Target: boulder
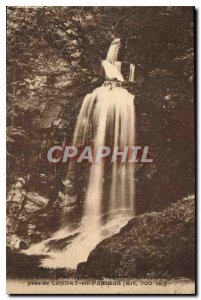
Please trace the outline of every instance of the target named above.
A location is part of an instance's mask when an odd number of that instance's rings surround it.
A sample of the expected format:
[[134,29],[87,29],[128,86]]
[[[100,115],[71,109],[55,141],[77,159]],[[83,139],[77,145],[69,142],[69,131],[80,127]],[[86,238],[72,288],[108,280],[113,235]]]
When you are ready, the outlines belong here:
[[94,250],[90,254],[86,263],[79,264],[75,275],[79,278],[156,278],[165,279],[182,277],[194,279],[195,271],[195,239],[195,215],[194,211],[195,205],[193,195],[170,205],[167,209],[159,212],[152,212],[143,214],[131,219],[121,230],[118,234],[114,235],[98,244]]
[[37,193],[35,192],[28,192],[26,196],[27,198],[24,208],[27,213],[32,213],[45,207],[48,203],[49,199],[43,197]]

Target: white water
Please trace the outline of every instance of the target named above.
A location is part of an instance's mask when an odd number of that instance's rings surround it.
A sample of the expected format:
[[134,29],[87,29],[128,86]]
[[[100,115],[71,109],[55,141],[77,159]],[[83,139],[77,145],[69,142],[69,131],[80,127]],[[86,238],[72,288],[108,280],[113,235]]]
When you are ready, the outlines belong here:
[[116,61],[113,63],[119,72],[121,73],[121,61]]
[[134,83],[135,71],[135,65],[134,64],[130,64],[129,80],[129,81],[133,83]]
[[[42,260],[41,265],[49,268],[66,267],[75,268],[79,262],[86,261],[89,254],[100,241],[118,232],[122,226],[126,224],[131,217],[135,214],[134,195],[135,191],[134,168],[134,163],[110,163],[109,168],[109,175],[110,179],[105,174],[106,163],[102,158],[100,161],[91,163],[89,174],[89,179],[84,206],[84,213],[81,224],[75,229],[63,228],[56,233],[49,239],[33,246],[24,252],[29,255],[38,254],[46,254],[50,256]],[[135,143],[135,123],[134,96],[130,94],[127,90],[117,85],[116,82],[109,81],[102,86],[96,89],[85,97],[79,114],[74,135],[73,146],[87,145],[92,139],[95,150],[100,146],[107,145],[108,140],[112,147],[119,146],[122,150],[125,146],[132,147]],[[119,47],[119,43],[113,42],[108,52],[107,58],[111,62],[105,61],[102,62],[106,75],[107,79],[116,79],[123,82],[123,77],[121,74],[121,63],[116,61]],[[67,237],[72,241],[63,251],[59,250],[54,246],[51,250],[48,243],[60,240]],[[64,184],[69,182],[69,174],[72,173],[76,163],[71,161],[69,167],[68,173]],[[103,201],[107,203],[107,211],[103,210]],[[107,197],[104,197],[106,187],[107,189]],[[103,220],[103,215],[107,215],[107,218]],[[65,195],[67,204],[68,195]],[[93,128],[92,133],[90,128]],[[75,234],[76,236],[70,237]]]
[[106,60],[104,60],[103,62],[102,60],[102,65],[104,68],[106,77],[111,80],[114,79],[116,79],[121,82],[125,80],[124,79],[121,73],[120,72],[120,66],[119,61],[116,65],[111,63]]
[[120,39],[119,38],[115,38],[117,39],[114,39],[110,46],[110,47],[107,54],[106,60],[110,62],[111,63],[115,63],[113,62],[117,61],[117,57],[119,49],[121,45]]
[[[64,267],[74,269],[77,267],[78,263],[86,261],[90,252],[91,252],[100,241],[118,232],[120,228],[126,224],[130,218],[127,213],[122,211],[122,212],[111,218],[107,223],[102,225],[101,230],[97,231],[97,229],[92,224],[86,228],[85,219],[83,219],[83,223],[76,229],[72,230],[72,228],[66,227],[61,229],[52,236],[51,238],[39,243],[32,246],[27,250],[21,251],[28,255],[48,255],[50,256],[41,260],[41,265],[45,268],[55,268]],[[79,234],[72,241],[72,242],[65,251],[61,251],[56,249],[50,250],[48,244],[49,242],[53,241],[57,241],[75,234]]]

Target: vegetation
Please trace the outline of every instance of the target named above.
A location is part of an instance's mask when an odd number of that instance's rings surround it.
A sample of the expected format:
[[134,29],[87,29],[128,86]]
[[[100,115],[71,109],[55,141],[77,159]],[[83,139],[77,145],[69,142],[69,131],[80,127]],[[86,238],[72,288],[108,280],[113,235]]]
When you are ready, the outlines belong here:
[[[138,214],[144,212],[163,209],[170,203],[194,192],[194,43],[193,9],[188,7],[34,7],[7,7],[7,32],[8,47],[7,58],[7,135],[8,139],[7,146],[8,157],[7,172],[7,185],[8,191],[20,176],[26,181],[26,192],[35,192],[48,199],[48,209],[52,211],[52,219],[58,203],[59,191],[63,190],[62,178],[66,172],[66,166],[54,166],[46,159],[47,149],[54,144],[65,142],[71,144],[77,116],[85,95],[96,87],[101,85],[104,80],[100,60],[105,58],[112,38],[121,37],[122,44],[118,59],[126,63],[122,67],[126,79],[128,75],[128,63],[134,63],[136,67],[136,84],[123,83],[127,89],[136,95],[137,143],[142,146],[147,145],[152,148],[153,164],[139,166],[136,171],[137,183],[136,197]],[[25,224],[32,222],[39,223],[38,219],[41,215],[41,231],[45,229],[51,215],[43,212],[24,213]],[[19,228],[22,224],[18,217],[20,212],[13,215],[11,210],[11,221],[18,224],[12,228]],[[80,192],[75,203],[82,203],[82,196]]]

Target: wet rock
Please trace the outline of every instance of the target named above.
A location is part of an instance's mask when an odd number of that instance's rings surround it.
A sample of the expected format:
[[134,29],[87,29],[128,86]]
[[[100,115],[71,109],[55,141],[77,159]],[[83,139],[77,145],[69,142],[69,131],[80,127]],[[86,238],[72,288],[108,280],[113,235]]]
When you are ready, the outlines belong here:
[[123,227],[119,233],[101,242],[90,254],[86,263],[79,264],[76,273],[79,278],[139,278],[176,278],[180,277],[193,278],[195,269],[194,252],[195,225],[194,204],[194,196],[183,199],[171,205],[166,209],[160,212],[154,212],[143,214],[130,220],[127,225]]
[[78,264],[76,272],[75,277],[79,279],[79,278],[83,278],[84,276],[85,267],[86,263],[82,262],[84,263],[80,263]]
[[9,247],[9,248],[13,250],[14,249],[19,249],[20,247],[21,239],[15,234],[12,235],[7,238],[7,244]]
[[72,80],[69,75],[68,77],[66,74],[62,74],[64,75],[57,76],[55,86],[57,88],[65,88],[71,85],[72,84]]
[[72,203],[73,205],[76,201],[76,197],[77,198],[75,195],[65,194],[61,194],[63,193],[59,192],[59,196],[61,200],[61,206],[72,206]]
[[22,250],[28,249],[29,246],[28,243],[24,242],[26,241],[21,240],[19,246],[20,249],[24,249]]
[[35,119],[34,123],[37,128],[42,128],[44,129],[51,128],[52,124],[54,121],[54,120],[58,119],[58,117],[61,111],[62,107],[63,106],[55,101],[54,101],[52,102],[47,103],[41,115],[35,118]]
[[67,179],[67,181],[66,179],[64,183],[65,185],[65,192],[70,195],[74,195],[75,193],[73,186],[71,181]]
[[22,178],[18,178],[16,181],[16,183],[12,184],[10,190],[9,189],[7,200],[9,204],[14,203],[12,202],[19,203],[19,205],[22,201],[24,197],[25,193],[24,184],[25,184],[25,180]]
[[24,208],[28,213],[36,212],[36,211],[41,209],[45,207],[48,203],[49,199],[46,198],[39,195],[38,193],[34,192],[28,192],[26,198],[27,196],[27,199]]
[[99,81],[99,78],[95,77],[91,79],[91,83],[95,83]]

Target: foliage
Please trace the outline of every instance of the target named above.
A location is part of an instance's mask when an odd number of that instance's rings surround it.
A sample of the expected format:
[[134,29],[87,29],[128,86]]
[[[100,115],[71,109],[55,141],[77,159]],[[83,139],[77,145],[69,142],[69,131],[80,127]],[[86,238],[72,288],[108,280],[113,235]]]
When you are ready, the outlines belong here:
[[[136,64],[136,80],[135,85],[126,83],[128,90],[136,95],[137,137],[138,144],[151,146],[153,150],[154,162],[153,166],[142,166],[137,173],[137,208],[139,212],[155,209],[160,209],[172,201],[194,191],[194,185],[192,181],[194,174],[194,156],[193,152],[194,136],[193,132],[194,124],[194,91],[194,74],[193,55],[194,38],[193,9],[188,7],[45,7],[8,7],[7,12],[8,16],[7,37],[8,42],[7,65],[7,79],[8,103],[7,107],[8,141],[8,187],[19,176],[25,177],[31,173],[32,189],[44,191],[51,199],[52,189],[56,189],[54,197],[61,185],[61,178],[66,171],[66,166],[58,168],[59,185],[52,184],[52,179],[54,175],[52,166],[47,163],[46,152],[50,145],[64,141],[71,143],[76,120],[84,96],[103,82],[101,59],[105,58],[109,46],[113,37],[121,37],[122,45],[118,58],[124,62]],[[46,175],[46,185],[40,180],[42,174]],[[128,67],[125,66],[125,79],[128,74]]]

